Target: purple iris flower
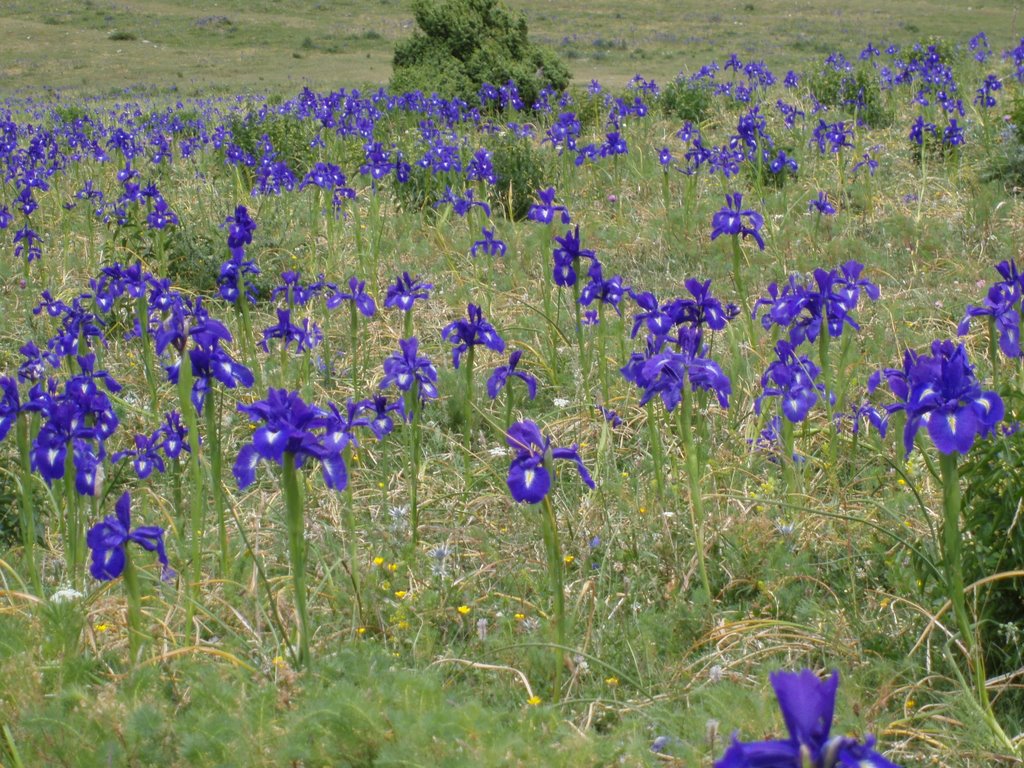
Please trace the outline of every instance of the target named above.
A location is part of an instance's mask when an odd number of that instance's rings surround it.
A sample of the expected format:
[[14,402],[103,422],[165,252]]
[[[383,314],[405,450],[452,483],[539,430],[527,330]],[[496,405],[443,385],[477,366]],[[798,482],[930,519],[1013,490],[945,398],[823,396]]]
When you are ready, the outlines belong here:
[[[727,205],[713,215],[711,241],[722,235],[752,237],[762,251],[765,247],[764,241],[759,232],[765,221],[761,214],[751,209],[742,209],[742,193],[726,194]],[[750,223],[745,224],[744,220]]]
[[273,339],[281,339],[285,350],[295,341],[297,352],[310,351],[319,344],[323,337],[322,333],[316,323],[311,326],[308,318],[304,318],[301,326],[291,322],[290,317],[291,311],[287,309],[277,309],[278,323],[265,329],[259,345],[264,352],[269,352],[268,340]]
[[387,308],[396,307],[406,312],[411,310],[415,301],[428,299],[434,285],[421,282],[419,275],[413,279],[408,272],[403,272],[396,280],[394,284],[388,286],[386,293],[384,305]]
[[588,272],[590,282],[583,287],[578,300],[580,305],[588,306],[595,301],[612,306],[621,317],[621,310],[620,305],[625,289],[622,284],[622,278],[619,274],[608,279],[604,279],[601,265],[595,258]]
[[376,304],[373,298],[365,289],[367,283],[354,276],[349,279],[349,290],[345,292],[337,291],[327,299],[326,304],[327,309],[336,309],[344,300],[352,301],[360,313],[367,317],[373,317],[376,312]]
[[592,250],[581,248],[578,224],[574,230],[570,230],[562,237],[555,236],[555,240],[558,245],[553,252],[554,263],[553,274],[553,279],[556,284],[563,287],[570,287],[576,284],[580,261],[583,257],[594,261],[596,257]]
[[820,373],[820,369],[804,355],[797,355],[792,344],[784,340],[779,340],[776,345],[777,360],[770,363],[761,380],[762,392],[755,401],[755,412],[760,415],[763,402],[767,397],[780,397],[782,414],[790,421],[795,423],[805,420],[810,409],[817,401],[820,394],[824,394],[824,385],[814,382]]
[[811,211],[817,210],[820,215],[832,215],[836,214],[836,209],[830,201],[827,193],[823,191],[819,191],[818,198],[810,201],[808,208]]
[[228,216],[224,222],[229,225],[229,233],[227,241],[227,245],[233,252],[252,243],[253,233],[257,226],[244,205],[238,205],[233,216]]
[[111,456],[111,462],[116,463],[125,458],[132,457],[135,471],[139,479],[147,479],[154,469],[162,474],[166,470],[161,452],[169,458],[174,459],[181,455],[182,450],[191,450],[186,441],[188,430],[181,422],[178,412],[171,412],[165,415],[164,423],[149,436],[136,434],[134,440],[136,446],[134,450],[118,451]]
[[700,332],[692,329],[683,329],[680,335],[679,351],[666,350],[658,353],[645,360],[638,374],[637,383],[644,390],[639,404],[644,405],[656,395],[660,396],[667,411],[671,412],[682,400],[684,386],[694,390],[701,389],[713,392],[722,408],[728,408],[728,399],[731,392],[731,383],[718,364],[705,356],[704,350],[700,348]]
[[510,378],[518,378],[527,385],[529,399],[532,400],[536,397],[537,381],[534,375],[516,370],[522,355],[522,350],[516,350],[511,353],[508,364],[496,367],[487,382],[487,389],[489,396],[493,399],[497,397],[501,390],[508,382]]
[[852,260],[829,272],[817,268],[814,273],[816,287],[800,284],[792,274],[781,290],[775,282],[768,285],[769,296],[758,298],[751,315],[756,316],[761,307],[768,307],[760,321],[766,330],[773,325],[790,328],[790,341],[795,347],[806,341],[815,342],[823,326],[833,338],[841,336],[844,326],[848,325],[858,331],[860,327],[851,314],[856,309],[862,288],[871,300],[877,300],[880,294],[877,286],[860,276],[864,265]]
[[811,670],[805,669],[799,673],[779,671],[769,676],[790,738],[744,743],[735,738],[721,759],[715,763],[715,768],[785,768],[800,766],[805,768],[900,768],[873,750],[875,739],[869,736],[863,744],[848,736],[831,736],[831,731],[839,676],[836,670],[824,682]]
[[174,572],[170,569],[164,542],[164,530],[156,526],[142,526],[131,530],[130,494],[126,491],[117,501],[115,507],[115,515],[107,516],[103,521],[92,526],[87,533],[86,542],[91,551],[92,557],[90,572],[97,580],[106,581],[116,579],[123,571],[127,560],[125,548],[129,542],[134,542],[147,551],[155,551],[162,566],[162,580],[168,580],[174,576]]
[[556,213],[560,215],[562,224],[570,224],[570,216],[565,206],[555,204],[555,189],[552,187],[536,192],[541,203],[531,206],[526,217],[532,221],[547,224],[553,223]]
[[381,440],[394,429],[394,420],[390,414],[396,413],[398,418],[405,420],[406,417],[402,400],[398,399],[391,403],[384,394],[378,394],[361,402],[362,410],[368,412],[372,411],[372,417],[368,419],[369,427],[377,439]]
[[17,381],[11,377],[3,376],[0,380],[0,441],[5,439],[21,410],[21,406]]
[[514,500],[520,503],[538,503],[543,500],[551,488],[552,480],[548,467],[553,459],[566,459],[574,462],[583,481],[592,489],[596,486],[584,465],[575,445],[569,448],[551,448],[551,438],[543,436],[537,424],[525,419],[510,426],[506,438],[507,444],[518,452],[510,466],[507,481],[507,485]]
[[320,274],[317,280],[305,286],[301,281],[301,276],[299,272],[291,271],[286,271],[281,273],[282,284],[274,288],[271,294],[271,299],[276,300],[279,296],[284,296],[289,307],[306,304],[314,297],[327,290],[337,290],[337,286],[325,280],[324,274]]
[[480,345],[499,353],[503,353],[505,349],[505,343],[492,324],[483,317],[481,308],[471,303],[467,306],[467,318],[461,318],[445,326],[441,333],[442,339],[456,345],[452,351],[453,365],[457,370],[460,366],[461,356],[471,347]]
[[437,375],[436,369],[427,356],[418,355],[419,342],[415,336],[409,339],[399,339],[400,350],[384,360],[383,366],[385,375],[379,385],[380,390],[393,385],[403,392],[411,391],[414,383],[418,384],[419,395],[422,400],[435,398],[439,395],[436,387]]
[[1004,416],[1004,403],[995,391],[983,391],[968,360],[964,346],[948,340],[932,342],[930,355],[919,354],[911,350],[905,351],[903,369],[886,369],[873,373],[868,382],[868,393],[875,391],[883,375],[898,402],[885,407],[889,414],[903,410],[907,417],[903,435],[905,453],[912,451],[917,433],[923,423],[940,454],[967,453],[978,436],[987,437]]
[[488,255],[504,257],[507,251],[507,246],[503,241],[495,237],[495,231],[486,228],[482,228],[482,239],[474,242],[470,250],[470,255],[475,259],[479,250]]
[[1018,358],[1023,355],[1020,343],[1021,320],[1018,308],[1021,297],[1021,289],[1019,283],[1000,282],[991,286],[982,306],[968,306],[965,315],[958,326],[958,336],[967,335],[971,317],[990,316],[999,332],[999,346],[1003,353],[1009,358]]
[[271,388],[266,399],[248,405],[238,404],[238,410],[247,414],[253,422],[263,422],[254,432],[252,442],[242,447],[232,470],[240,489],[245,489],[255,481],[256,467],[261,460],[270,460],[282,466],[285,453],[294,455],[296,467],[301,466],[307,458],[320,462],[325,483],[329,489],[343,491],[347,484],[347,472],[340,449],[327,444],[323,435],[317,432],[327,424],[326,414],[318,408],[303,401],[299,393]]

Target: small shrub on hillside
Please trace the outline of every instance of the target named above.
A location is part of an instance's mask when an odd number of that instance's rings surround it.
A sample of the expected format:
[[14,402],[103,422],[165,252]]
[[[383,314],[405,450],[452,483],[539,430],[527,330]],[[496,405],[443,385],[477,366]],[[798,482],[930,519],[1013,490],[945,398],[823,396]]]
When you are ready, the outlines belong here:
[[546,169],[540,154],[528,139],[507,135],[500,138],[492,150],[492,160],[497,179],[496,190],[499,205],[506,218],[515,221],[525,218],[532,203],[537,190],[545,187]]
[[563,91],[570,82],[570,72],[553,51],[530,42],[525,17],[498,0],[446,0],[442,2],[415,0],[413,10],[418,27],[411,39],[398,43],[394,56],[394,71],[389,88],[394,93],[413,91],[435,92],[448,97],[456,96],[476,105],[479,91],[484,82],[499,86],[514,81],[527,108],[535,102],[541,89],[547,85]]
[[713,94],[711,85],[707,81],[694,82],[684,79],[677,79],[663,89],[659,98],[659,103],[664,114],[669,117],[682,121],[689,121],[696,124],[704,120],[711,106]]
[[838,71],[829,67],[810,78],[808,85],[810,92],[819,102],[825,106],[844,110],[873,128],[887,127],[892,124],[894,117],[892,110],[886,108],[876,74],[872,68],[862,66],[850,71]]

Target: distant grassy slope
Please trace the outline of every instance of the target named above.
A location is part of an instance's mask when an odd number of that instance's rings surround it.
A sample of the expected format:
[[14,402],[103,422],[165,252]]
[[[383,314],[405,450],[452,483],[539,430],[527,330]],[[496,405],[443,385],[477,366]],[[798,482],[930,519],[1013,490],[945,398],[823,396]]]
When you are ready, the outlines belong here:
[[[394,40],[411,35],[413,24],[409,0],[323,0],[317,4],[292,0],[221,0],[212,4],[185,0],[8,0],[0,4],[0,95],[23,88],[58,87],[93,93],[135,84],[177,86],[188,95],[213,88],[293,91],[303,84],[325,88],[387,82]],[[841,5],[802,1],[764,0],[711,4],[696,0],[620,2],[616,0],[510,0],[511,5],[526,12],[533,38],[558,48],[579,80],[600,79],[618,85],[637,72],[665,81],[685,66],[698,65],[733,52],[765,58],[774,69],[785,71],[839,48],[852,57],[867,41],[908,44],[933,34],[961,41],[984,30],[997,50],[1009,46],[1024,24],[1018,18],[1019,0],[992,0],[971,5],[940,0],[867,0]]]

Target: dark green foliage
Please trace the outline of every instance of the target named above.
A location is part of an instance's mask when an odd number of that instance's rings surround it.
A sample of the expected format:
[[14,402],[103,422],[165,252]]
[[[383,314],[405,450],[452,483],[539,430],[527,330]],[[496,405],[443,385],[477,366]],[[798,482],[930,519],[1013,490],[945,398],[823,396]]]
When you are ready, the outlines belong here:
[[[1020,569],[1024,559],[1024,510],[1021,506],[1024,495],[1024,430],[1012,434],[978,442],[961,468],[963,487],[965,579],[967,583],[1003,572]],[[988,674],[993,675],[1015,671],[1024,665],[1024,579],[1015,578],[992,582],[978,593],[983,643],[987,656]],[[1006,422],[1013,424],[1024,418],[1024,392],[1003,389],[1002,396],[1007,410]]]
[[841,109],[861,120],[869,127],[880,128],[890,126],[894,118],[893,111],[885,106],[875,71],[871,67],[860,66],[850,72],[839,71],[828,67],[809,79],[808,86],[811,93],[820,103],[828,107]]
[[418,90],[428,93],[435,92],[447,97],[458,97],[476,105],[479,88],[486,82],[498,86],[514,80],[526,107],[532,105],[545,84],[562,91],[569,84],[570,74],[554,52],[529,42],[525,17],[497,0],[446,0],[442,2],[415,0],[413,8],[418,28],[411,38],[395,46],[394,71],[389,86],[393,92],[401,93]]
[[712,85],[705,81],[693,82],[686,79],[677,79],[665,87],[661,93],[659,103],[664,114],[669,117],[684,121],[689,121],[696,123],[703,121],[707,115],[712,103]]
[[547,177],[542,157],[529,140],[506,134],[492,149],[492,160],[497,180],[495,189],[500,207],[507,219],[515,221],[525,218],[534,199],[537,190],[547,186],[543,183]]
[[906,51],[908,62],[917,62],[922,61],[933,53],[937,55],[942,63],[948,65],[954,64],[956,60],[961,57],[956,45],[941,37],[933,35],[924,38],[917,45]]
[[[317,124],[310,121],[302,121],[290,115],[281,115],[271,111],[263,113],[252,112],[244,116],[233,116],[228,122],[234,143],[258,159],[263,155],[263,136],[270,140],[278,159],[286,162],[293,173],[301,179],[317,161],[317,150],[310,145],[317,132]],[[247,181],[252,182],[251,169],[245,169],[249,175]],[[271,108],[273,99],[269,97],[267,104]]]
[[[998,141],[994,141],[982,175],[983,180],[1002,182],[1009,190],[1024,187],[1024,142],[1021,138],[1024,134],[1024,98],[1016,97],[1009,108],[1009,121]],[[994,120],[994,115],[987,115],[987,120]]]

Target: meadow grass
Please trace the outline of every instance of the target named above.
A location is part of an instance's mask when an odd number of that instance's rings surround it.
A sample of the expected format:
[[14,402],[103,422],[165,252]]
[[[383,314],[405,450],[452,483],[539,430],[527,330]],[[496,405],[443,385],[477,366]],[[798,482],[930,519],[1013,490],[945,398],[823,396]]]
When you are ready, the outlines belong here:
[[[322,72],[330,40],[318,15],[284,3],[226,4],[201,60],[180,55],[198,12],[170,3],[53,5],[41,20],[16,1],[4,10],[19,29],[49,47],[69,25],[81,33],[83,71],[14,73],[8,84],[102,89],[118,81],[116,66],[92,75],[106,46],[164,45],[131,70],[157,90],[95,99],[11,100],[12,118],[65,134],[79,118],[127,126],[145,142],[169,114],[182,117],[171,164],[133,163],[160,191],[180,222],[158,235],[145,225],[146,204],[131,207],[125,225],[103,224],[75,194],[88,179],[116,200],[123,161],[75,160],[50,177],[30,221],[44,237],[42,258],[26,268],[5,238],[0,266],[0,370],[14,375],[26,339],[45,345],[57,322],[36,308],[43,290],[68,303],[114,262],[165,270],[182,294],[200,297],[235,336],[229,350],[271,386],[285,385],[320,405],[373,395],[382,376],[381,362],[409,332],[405,315],[382,306],[386,287],[402,271],[423,275],[435,288],[412,312],[421,348],[437,365],[440,398],[423,404],[420,463],[408,461],[408,426],[378,442],[365,430],[347,455],[349,488],[330,492],[314,469],[302,473],[311,659],[296,663],[296,618],[283,493],[276,468],[263,461],[254,484],[240,490],[229,469],[255,428],[237,409],[267,392],[215,385],[220,410],[196,423],[203,462],[183,461],[179,470],[137,481],[129,461],[106,462],[101,492],[79,500],[90,525],[109,514],[120,491],[131,490],[138,522],[165,527],[174,581],[137,548],[145,646],[134,664],[122,582],[78,582],[81,597],[55,601],[54,592],[72,583],[62,526],[72,492],[32,479],[41,590],[34,587],[17,527],[19,460],[13,433],[0,452],[3,545],[0,566],[0,756],[9,765],[712,765],[736,730],[746,740],[785,735],[766,678],[777,668],[839,669],[843,677],[834,733],[876,734],[885,753],[899,765],[1013,765],[1019,759],[985,727],[944,602],[939,539],[942,495],[933,449],[923,441],[905,461],[900,434],[833,437],[821,400],[794,436],[802,465],[753,446],[766,422],[753,408],[774,339],[742,317],[710,337],[712,354],[733,381],[729,409],[697,397],[690,431],[658,405],[647,411],[618,370],[642,344],[628,337],[635,305],[624,298],[622,319],[605,306],[601,325],[576,328],[571,289],[550,288],[552,237],[566,230],[501,215],[503,189],[482,187],[494,215],[461,217],[433,202],[461,177],[413,170],[409,183],[360,175],[365,138],[326,130],[302,111],[289,77],[334,87]],[[1018,85],[1007,62],[975,64],[965,52],[955,65],[964,105],[988,70],[1004,76],[991,132],[973,109],[962,151],[919,153],[906,137],[916,110],[905,87],[881,96],[894,118],[885,128],[860,128],[839,157],[808,143],[818,118],[852,120],[842,109],[813,116],[807,88],[762,93],[767,132],[799,161],[799,173],[775,187],[745,161],[738,177],[666,171],[657,160],[663,146],[685,167],[679,120],[661,113],[657,97],[613,83],[613,93],[649,103],[650,114],[620,120],[629,153],[577,165],[540,140],[555,115],[529,114],[537,135],[523,142],[456,123],[464,163],[476,148],[524,147],[610,275],[662,299],[685,294],[685,278],[711,279],[713,294],[737,303],[729,238],[710,241],[711,219],[733,190],[764,216],[764,252],[745,240],[740,256],[750,304],[773,282],[857,259],[883,296],[856,309],[859,329],[831,376],[851,404],[862,400],[870,372],[899,365],[904,350],[954,336],[965,306],[981,304],[997,262],[1017,256],[1022,210],[1003,178],[987,178],[1016,140],[999,130]],[[591,63],[605,80],[637,69],[658,76],[729,53],[727,27],[750,26],[795,57],[800,39],[852,34],[877,40],[962,32],[966,10],[935,14],[936,3],[906,4],[925,21],[894,26],[887,6],[803,14],[799,32],[770,2],[725,13],[682,6],[677,30],[652,4],[632,6],[628,43]],[[454,370],[440,329],[465,313],[468,301],[477,304],[540,382],[536,401],[517,390],[514,415],[536,421],[557,446],[575,444],[597,487],[590,492],[571,469],[559,468],[551,499],[559,536],[567,639],[552,668],[553,590],[541,508],[511,501],[504,401],[485,398],[483,379],[508,356],[477,349],[473,428],[465,430],[464,370]],[[268,296],[285,269],[346,285],[350,274],[366,279],[380,311],[360,324],[354,348],[347,309],[327,311],[321,296],[295,313],[320,325],[325,340],[308,356],[250,350],[241,316],[215,294],[227,235],[223,222],[246,204],[258,226],[245,253],[262,268],[250,324],[258,339],[285,301]],[[150,433],[179,397],[159,369],[154,409],[138,341],[125,342],[133,307],[122,299],[106,317],[109,346],[92,346],[125,389],[111,397],[121,422],[110,452],[131,447],[131,434]],[[201,135],[223,125],[258,155],[263,131],[299,176],[319,160],[338,164],[357,193],[333,220],[313,190],[251,196],[252,170],[234,167]],[[381,63],[402,29],[392,5],[381,3],[346,24],[352,47]],[[1011,738],[1024,730],[1014,655],[988,645],[995,711]],[[970,503],[989,485],[1020,488],[1011,434],[964,473]],[[391,110],[377,116],[375,135],[414,162],[424,153],[419,114]],[[750,105],[717,96],[698,127],[711,144],[726,143]],[[991,628],[982,636],[1014,641],[1020,622],[994,613],[992,602],[1018,597],[978,589],[969,602]],[[1017,567],[998,553],[1016,547],[1013,523],[981,542],[992,546],[970,580]],[[522,3],[538,40],[573,20],[567,5]],[[605,141],[603,102],[578,89],[574,111],[587,116],[578,143]],[[977,8],[995,48],[1011,43],[1013,6]],[[271,100],[207,92],[206,66],[218,72],[225,92],[263,72]],[[588,6],[588,29],[608,40],[626,24],[611,3]],[[966,340],[983,383],[992,381],[985,325],[977,320]],[[467,255],[485,221],[509,247],[504,258]],[[1019,415],[1020,368],[1005,360],[997,365],[1008,410]],[[178,103],[157,73],[175,72],[206,98]],[[790,130],[772,106],[780,97],[808,114]],[[410,529],[410,471],[418,474],[419,542]],[[807,211],[822,189],[840,209],[833,218]],[[880,162],[874,177],[849,168],[865,151]],[[224,463],[217,479],[206,458],[216,431]],[[42,65],[20,41],[11,52],[27,71]],[[682,28],[701,28],[715,52],[684,39]],[[196,538],[189,502],[197,499],[206,531]],[[218,503],[226,511],[226,558],[214,515]],[[601,419],[598,404],[619,412],[620,427]],[[703,502],[703,519],[690,521],[695,487]],[[14,210],[16,186],[5,183],[0,201]],[[687,483],[690,457],[698,458],[696,485]],[[110,41],[112,28],[137,37]],[[651,61],[626,54],[650,47]],[[219,502],[209,478],[224,483]]]
[[[411,35],[414,25],[409,0],[358,3],[347,0],[316,4],[287,0],[271,2],[221,2],[207,9],[177,0],[54,0],[42,7],[28,0],[9,0],[0,11],[5,31],[0,94],[22,88],[57,88],[89,94],[136,85],[171,87],[188,96],[245,90],[291,94],[305,84],[319,90],[388,82],[394,43]],[[872,0],[839,6],[769,0],[721,5],[693,2],[637,2],[628,5],[602,0],[581,5],[563,0],[516,0],[508,5],[525,13],[533,40],[555,47],[567,61],[578,83],[596,79],[619,84],[638,72],[662,82],[736,50],[743,58],[762,57],[778,72],[802,68],[854,40],[911,44],[931,35],[955,40],[985,29],[995,49],[1009,48],[1024,25],[1018,23],[1019,3],[1007,0],[968,5],[926,0],[886,3]]]

